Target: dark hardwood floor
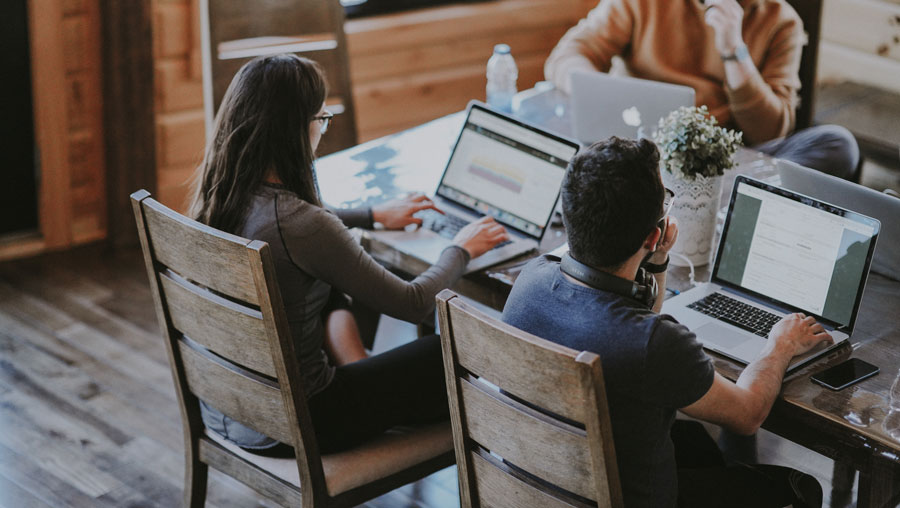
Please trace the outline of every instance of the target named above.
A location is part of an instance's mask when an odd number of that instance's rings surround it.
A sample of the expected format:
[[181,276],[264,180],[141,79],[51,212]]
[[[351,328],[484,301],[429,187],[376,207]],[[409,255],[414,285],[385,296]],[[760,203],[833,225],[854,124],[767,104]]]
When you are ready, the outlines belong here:
[[[139,250],[108,251],[96,245],[0,265],[0,507],[180,507],[183,481],[182,429],[173,385]],[[785,464],[814,474],[824,486],[827,506],[850,506],[849,486],[831,493],[832,461],[761,430],[759,437],[761,462]],[[455,466],[366,503],[369,508],[424,507],[441,508],[459,506]],[[211,470],[207,507],[275,507],[244,485]],[[376,342],[377,351],[414,337],[415,327],[385,319]]]
[[[139,249],[113,253],[96,246],[30,259],[0,264],[0,506],[12,508],[31,507],[180,507],[183,482],[182,430],[175,393]],[[458,506],[455,468],[449,468],[419,482],[397,490],[366,504],[371,507]],[[276,506],[243,485],[217,472],[211,472],[207,506],[222,507]]]

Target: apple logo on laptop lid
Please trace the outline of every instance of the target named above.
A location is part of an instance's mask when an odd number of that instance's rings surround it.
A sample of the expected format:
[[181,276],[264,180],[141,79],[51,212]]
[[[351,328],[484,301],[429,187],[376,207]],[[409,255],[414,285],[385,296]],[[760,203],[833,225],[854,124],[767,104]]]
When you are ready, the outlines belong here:
[[631,127],[639,127],[641,124],[641,116],[639,111],[635,105],[631,107],[626,109],[622,113],[622,117],[625,124]]

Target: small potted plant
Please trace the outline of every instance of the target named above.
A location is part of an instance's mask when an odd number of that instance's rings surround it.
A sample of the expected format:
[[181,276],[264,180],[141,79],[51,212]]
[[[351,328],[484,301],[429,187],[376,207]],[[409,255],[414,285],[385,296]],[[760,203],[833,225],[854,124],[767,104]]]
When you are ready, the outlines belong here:
[[[712,251],[712,242],[724,171],[733,167],[733,157],[742,142],[742,133],[719,126],[714,116],[710,115],[706,106],[694,107],[681,107],[660,120],[653,138],[660,151],[661,172],[664,184],[675,192],[676,198],[671,214],[679,221],[679,236],[673,251],[687,258],[696,266],[701,266],[709,263]],[[676,265],[685,265],[677,255],[671,262]]]

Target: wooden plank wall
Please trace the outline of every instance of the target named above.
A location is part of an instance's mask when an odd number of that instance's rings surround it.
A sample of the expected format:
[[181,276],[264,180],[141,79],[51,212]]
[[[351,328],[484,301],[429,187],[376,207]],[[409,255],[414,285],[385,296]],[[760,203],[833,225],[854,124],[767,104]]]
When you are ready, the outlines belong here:
[[852,81],[900,93],[900,0],[823,0],[822,37],[819,54],[818,81]]
[[102,91],[101,72],[102,66],[99,36],[99,6],[97,0],[67,0],[63,3],[62,36],[63,35],[68,129],[69,160],[72,218],[70,225],[72,245],[102,239],[106,234],[106,212],[104,150],[104,139],[102,123]]
[[518,86],[520,90],[529,88],[543,78],[543,64],[552,49],[567,29],[576,24],[597,1],[593,0],[505,0],[498,2],[450,6],[349,21],[346,25],[358,126],[361,141],[386,135],[462,109],[470,99],[485,99],[485,65],[496,43],[509,43],[519,70]]
[[[360,140],[367,140],[404,129],[464,108],[470,98],[484,98],[485,65],[495,43],[505,42],[511,45],[520,70],[519,89],[530,87],[543,76],[542,66],[547,55],[566,29],[573,25],[595,4],[595,0],[501,0],[482,4],[463,4],[347,21],[346,26]],[[178,210],[185,210],[189,179],[202,158],[204,135],[202,103],[199,26],[195,2],[188,0],[154,0],[154,35],[157,123],[158,196],[164,204]]]
[[[561,35],[596,5],[596,0],[499,0],[494,2],[454,5],[346,21],[346,28],[360,142],[386,135],[463,108],[470,98],[484,99],[485,65],[494,43],[505,42],[511,46],[519,68],[519,88],[523,90],[542,78],[543,61]],[[190,176],[202,158],[204,134],[203,127],[199,27],[195,0],[154,0],[154,37],[157,119],[158,196],[163,203],[178,210],[185,210]],[[819,56],[819,81],[852,80],[900,92],[900,0],[823,0],[822,38]]]
[[[520,69],[519,88],[526,88],[541,78],[543,60],[562,33],[592,7],[597,0],[501,0],[480,4],[461,4],[346,22],[360,138],[365,140],[394,132],[465,107],[467,100],[484,96],[484,66],[494,43],[509,42]],[[104,238],[107,232],[101,74],[99,0],[28,0],[31,22],[36,127],[41,159],[40,220],[42,237],[0,245],[0,259],[67,247]],[[189,180],[201,157],[204,144],[199,32],[196,0],[153,0],[158,196],[162,202],[180,211],[185,209]],[[819,81],[849,80],[900,92],[900,0],[824,0],[822,39],[819,55]]]
[[199,20],[196,1],[184,0],[154,0],[153,6],[154,28],[153,32],[155,85],[158,192],[157,199],[172,208],[182,211],[186,208],[190,181],[194,171],[202,159],[205,138],[204,127],[201,60],[200,55]]

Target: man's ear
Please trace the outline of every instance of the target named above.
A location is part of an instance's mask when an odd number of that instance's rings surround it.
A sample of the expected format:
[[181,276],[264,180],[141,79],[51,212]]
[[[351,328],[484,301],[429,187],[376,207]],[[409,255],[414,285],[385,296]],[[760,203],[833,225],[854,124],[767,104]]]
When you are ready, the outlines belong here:
[[658,227],[654,227],[652,231],[648,235],[643,243],[642,247],[647,249],[653,253],[656,249],[658,244],[661,238],[661,229]]

